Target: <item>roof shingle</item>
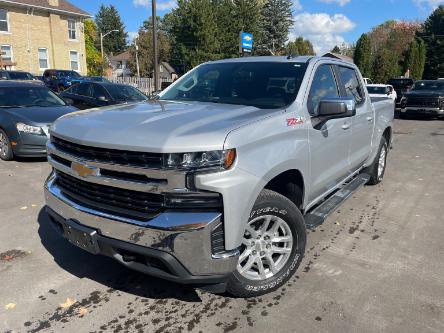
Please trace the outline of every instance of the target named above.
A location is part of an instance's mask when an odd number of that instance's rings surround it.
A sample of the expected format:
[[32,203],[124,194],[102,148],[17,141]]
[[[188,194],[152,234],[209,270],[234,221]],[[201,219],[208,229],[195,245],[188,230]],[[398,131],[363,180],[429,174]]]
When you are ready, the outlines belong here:
[[73,5],[66,0],[58,0],[59,4],[58,6],[53,6],[49,4],[48,0],[0,0],[0,4],[3,3],[7,3],[12,5],[16,4],[17,5],[25,5],[36,7],[42,7],[48,9],[48,10],[63,11],[82,16],[86,16],[91,17],[91,15],[85,11]]

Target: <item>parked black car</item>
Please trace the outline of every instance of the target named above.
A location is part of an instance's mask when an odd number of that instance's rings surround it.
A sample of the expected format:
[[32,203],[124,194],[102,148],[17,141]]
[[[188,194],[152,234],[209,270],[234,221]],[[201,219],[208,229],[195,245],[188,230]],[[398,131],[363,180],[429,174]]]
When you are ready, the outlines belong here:
[[48,137],[48,132],[49,128],[54,121],[61,116],[77,110],[76,108],[69,106],[60,98],[46,87],[35,83],[22,81],[11,81],[5,80],[0,82],[0,158],[3,160],[12,160],[14,156],[46,156],[46,144]]
[[387,83],[388,85],[392,85],[394,88],[397,94],[396,105],[396,109],[400,109],[401,107],[401,100],[404,94],[410,91],[414,83],[414,80],[410,78],[391,78]]
[[411,114],[414,115],[419,115],[435,117],[444,117],[444,80],[423,80],[415,82],[410,92],[404,94],[401,103],[401,112],[400,116],[403,118],[407,115]]
[[27,72],[19,71],[0,70],[0,79],[7,80],[37,80],[33,75]]
[[63,91],[68,88],[69,88],[73,85],[84,81],[84,78],[78,73],[72,70],[60,70],[50,69],[45,71],[43,74],[43,81],[47,87],[55,92],[59,92]]
[[110,83],[94,82],[84,82],[76,85],[64,91],[60,95],[67,103],[81,109],[87,109],[91,108],[117,104],[130,103],[144,101],[148,100],[148,97],[134,87],[127,85]]

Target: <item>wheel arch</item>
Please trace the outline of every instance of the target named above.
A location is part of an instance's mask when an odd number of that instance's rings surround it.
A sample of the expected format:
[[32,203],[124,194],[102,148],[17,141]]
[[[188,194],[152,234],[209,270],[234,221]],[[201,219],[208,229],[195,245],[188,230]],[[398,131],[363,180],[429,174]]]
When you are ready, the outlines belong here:
[[277,174],[272,177],[263,188],[274,191],[286,197],[294,203],[295,203],[298,208],[302,209],[304,201],[305,189],[305,184],[303,175],[301,171],[297,169],[288,169]]

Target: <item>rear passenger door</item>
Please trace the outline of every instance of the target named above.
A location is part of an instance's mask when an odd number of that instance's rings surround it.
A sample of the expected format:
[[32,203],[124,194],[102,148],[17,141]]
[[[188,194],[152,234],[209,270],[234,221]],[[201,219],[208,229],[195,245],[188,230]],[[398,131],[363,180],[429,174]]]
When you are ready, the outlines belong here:
[[75,102],[74,106],[82,110],[91,108],[91,102],[90,104],[91,94],[91,85],[88,83],[82,83],[78,85],[77,84],[76,94],[75,98],[73,98]]
[[326,193],[340,183],[348,175],[349,167],[349,154],[351,135],[351,118],[331,119],[326,122],[322,127],[315,126],[319,104],[322,99],[335,98],[341,97],[335,74],[331,65],[323,64],[316,69],[312,82],[307,102],[307,107],[308,111],[311,116],[311,122],[312,126],[309,130],[310,153],[311,151],[310,166],[311,190],[309,194],[308,200],[311,201]]
[[371,147],[374,125],[374,111],[370,102],[366,102],[366,95],[358,74],[354,68],[339,65],[336,67],[340,82],[340,88],[344,97],[354,98],[356,105],[356,115],[351,118],[352,125],[351,132],[350,161],[351,171],[354,171],[363,165],[371,153]]

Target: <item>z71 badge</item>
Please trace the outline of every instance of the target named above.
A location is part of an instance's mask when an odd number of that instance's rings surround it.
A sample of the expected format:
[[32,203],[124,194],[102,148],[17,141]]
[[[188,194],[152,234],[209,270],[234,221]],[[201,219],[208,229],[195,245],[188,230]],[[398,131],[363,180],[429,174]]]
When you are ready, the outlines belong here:
[[302,117],[296,117],[294,118],[288,118],[287,121],[287,126],[292,126],[299,125],[304,123],[304,121]]

